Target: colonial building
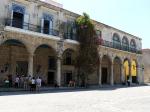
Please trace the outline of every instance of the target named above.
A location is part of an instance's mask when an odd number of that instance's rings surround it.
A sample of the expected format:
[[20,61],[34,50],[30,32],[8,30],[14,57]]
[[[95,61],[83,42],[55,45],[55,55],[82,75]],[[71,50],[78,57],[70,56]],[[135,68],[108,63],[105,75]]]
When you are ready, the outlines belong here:
[[150,54],[150,49],[144,49],[142,50],[143,60],[143,64],[144,78],[144,82],[146,83],[150,83],[150,68],[149,70],[150,66],[150,59],[149,61]]
[[[45,84],[52,85],[56,82],[61,86],[67,85],[70,80],[77,80],[78,76],[74,65],[75,59],[78,53],[79,42],[77,41],[76,32],[74,21],[79,15],[64,9],[63,9],[61,4],[50,1],[46,2],[42,0],[1,0],[0,3],[0,68],[0,84],[2,84],[4,80],[7,76],[13,79],[17,75],[22,75],[41,76]],[[125,83],[128,77],[132,78],[132,83],[137,83],[135,82],[143,83],[143,78],[141,66],[141,49],[142,47],[141,38],[135,36],[125,32],[104,24],[93,20],[95,27],[97,31],[99,46],[99,55],[98,70],[94,73],[89,76],[89,85],[99,85],[108,84],[112,85],[116,84]],[[64,23],[68,24],[61,30],[60,24]],[[63,35],[59,31],[63,30],[65,31]]]

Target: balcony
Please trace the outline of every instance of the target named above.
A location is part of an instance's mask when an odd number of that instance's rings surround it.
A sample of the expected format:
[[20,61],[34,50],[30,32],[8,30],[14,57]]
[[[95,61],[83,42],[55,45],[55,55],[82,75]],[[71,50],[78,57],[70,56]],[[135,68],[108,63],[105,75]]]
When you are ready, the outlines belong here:
[[64,33],[64,39],[66,39],[77,40],[77,37],[75,33]]
[[31,31],[39,33],[47,34],[48,35],[59,36],[59,31],[54,29],[49,29],[43,28],[40,26],[35,25],[28,23],[27,23],[20,21],[9,19],[5,19],[5,26],[9,26],[22,29]]
[[136,50],[138,49],[127,46],[123,46],[120,44],[121,45],[115,44],[112,42],[104,40],[99,41],[98,42],[97,41],[98,45],[100,45],[112,48],[121,50],[126,51],[133,53],[142,54],[142,51],[140,50]]

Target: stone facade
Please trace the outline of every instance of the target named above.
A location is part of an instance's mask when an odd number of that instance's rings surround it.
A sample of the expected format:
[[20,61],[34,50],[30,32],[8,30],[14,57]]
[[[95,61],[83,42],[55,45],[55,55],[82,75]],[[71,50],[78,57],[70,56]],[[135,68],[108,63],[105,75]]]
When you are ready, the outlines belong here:
[[149,62],[150,53],[150,49],[144,49],[142,50],[143,56],[143,65],[144,77],[144,81],[145,83],[149,83],[150,81],[150,68],[149,70],[150,66],[150,60]]
[[[58,85],[63,86],[67,85],[69,80],[78,80],[77,71],[74,65],[75,57],[77,56],[79,44],[77,40],[73,36],[68,36],[68,33],[66,33],[68,37],[64,39],[59,33],[59,27],[60,23],[73,23],[78,16],[81,16],[66,10],[60,7],[55,6],[51,4],[45,3],[39,0],[1,0],[0,9],[1,10],[0,17],[0,30],[1,28],[0,42],[1,46],[0,47],[0,81],[1,85],[3,81],[8,75],[12,77],[13,80],[16,75],[22,75],[41,76],[43,80],[46,84],[52,85],[56,81]],[[141,67],[141,56],[140,52],[142,45],[140,38],[119,30],[109,26],[93,20],[96,30],[99,31],[98,37],[99,43],[99,55],[98,70],[94,73],[89,76],[89,84],[94,85],[110,84],[112,85],[116,84],[125,83],[127,79],[124,70],[125,72],[124,62],[128,60],[129,66],[129,72],[128,77],[132,78],[131,65],[132,61],[136,62],[135,70],[136,68],[136,82],[143,83],[143,77]],[[21,23],[17,24],[19,20]],[[73,33],[69,33],[70,35]],[[135,83],[135,81],[132,82]]]

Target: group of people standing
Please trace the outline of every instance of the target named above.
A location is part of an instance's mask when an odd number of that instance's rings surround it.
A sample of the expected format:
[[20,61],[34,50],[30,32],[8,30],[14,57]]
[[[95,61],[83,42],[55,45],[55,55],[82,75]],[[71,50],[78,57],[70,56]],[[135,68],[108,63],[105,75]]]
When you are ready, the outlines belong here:
[[42,80],[40,77],[34,78],[36,77],[26,76],[21,76],[17,75],[14,80],[15,81],[10,81],[7,79],[5,80],[5,84],[7,87],[11,87],[14,86],[16,88],[24,88],[25,90],[36,91],[37,90],[38,92],[41,86]]

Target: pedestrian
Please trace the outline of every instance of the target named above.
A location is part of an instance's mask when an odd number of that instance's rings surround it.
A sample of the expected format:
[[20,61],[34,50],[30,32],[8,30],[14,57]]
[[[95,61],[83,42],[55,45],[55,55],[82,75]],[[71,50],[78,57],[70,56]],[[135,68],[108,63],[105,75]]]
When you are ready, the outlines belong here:
[[36,80],[36,88],[38,92],[39,92],[41,85],[42,80],[41,79],[39,76]]
[[28,79],[29,81],[28,77],[24,77],[24,79],[23,86],[26,91],[28,88]]
[[28,79],[28,84],[27,84],[30,89],[31,92],[32,90],[32,78],[29,74]]
[[131,82],[130,79],[130,78],[128,78],[127,83],[129,87]]
[[31,91],[36,91],[36,81],[34,77],[33,77],[31,81]]
[[56,80],[54,82],[54,87],[57,88],[59,87]]
[[8,88],[9,88],[9,81],[7,77],[4,81],[5,83],[5,87]]
[[16,76],[15,81],[15,88],[18,88],[19,86],[19,78],[20,77]]

